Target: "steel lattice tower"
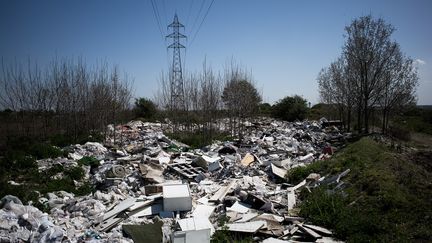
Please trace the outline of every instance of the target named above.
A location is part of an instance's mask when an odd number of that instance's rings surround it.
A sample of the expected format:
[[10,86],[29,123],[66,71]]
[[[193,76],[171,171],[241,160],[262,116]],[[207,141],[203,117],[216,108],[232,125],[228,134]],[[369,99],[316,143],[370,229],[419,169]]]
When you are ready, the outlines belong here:
[[180,53],[181,48],[186,48],[180,42],[180,38],[186,38],[186,36],[180,33],[180,29],[185,27],[178,20],[177,14],[175,14],[174,19],[172,23],[168,25],[168,28],[172,28],[173,32],[165,37],[168,38],[172,38],[174,42],[167,47],[173,49],[172,71],[170,79],[170,89],[171,95],[170,99],[171,110],[181,110],[185,109],[185,105],[184,92],[182,71],[181,58],[181,51]]

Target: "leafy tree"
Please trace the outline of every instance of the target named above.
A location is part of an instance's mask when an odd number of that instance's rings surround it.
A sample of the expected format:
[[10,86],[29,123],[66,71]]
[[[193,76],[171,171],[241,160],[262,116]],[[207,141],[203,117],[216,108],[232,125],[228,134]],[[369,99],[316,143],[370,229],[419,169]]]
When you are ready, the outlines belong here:
[[288,96],[277,102],[273,107],[272,111],[272,115],[277,118],[288,121],[302,120],[305,118],[308,111],[307,100],[301,97],[301,96],[296,95],[292,97]]
[[154,102],[149,99],[145,98],[140,98],[135,100],[135,111],[136,117],[139,117],[148,119],[152,118],[156,115],[157,111],[156,104],[155,106]]
[[241,80],[233,79],[228,82],[225,87],[223,91],[222,99],[225,105],[229,112],[235,116],[242,118],[248,117],[254,115],[258,110],[259,103],[261,102],[261,97],[256,89],[252,83],[246,80]]
[[260,115],[269,115],[271,114],[272,106],[268,103],[261,103],[259,106],[259,111]]

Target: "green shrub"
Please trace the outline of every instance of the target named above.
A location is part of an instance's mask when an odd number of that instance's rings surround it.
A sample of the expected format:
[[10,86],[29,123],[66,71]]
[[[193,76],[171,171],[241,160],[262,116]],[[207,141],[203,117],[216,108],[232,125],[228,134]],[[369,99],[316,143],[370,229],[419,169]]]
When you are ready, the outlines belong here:
[[312,221],[317,224],[329,227],[334,228],[338,220],[341,220],[342,216],[345,215],[346,205],[345,200],[340,193],[329,193],[326,188],[321,187],[315,190],[302,202],[301,207],[301,215],[306,216]]
[[75,190],[74,191],[75,195],[80,196],[87,195],[91,193],[95,192],[95,188],[89,182],[85,182],[84,184]]
[[65,175],[66,175],[72,179],[73,180],[80,180],[84,177],[85,173],[83,169],[79,166],[75,167],[72,167],[64,171]]
[[272,108],[272,115],[273,117],[288,121],[302,120],[305,119],[306,115],[308,111],[307,101],[303,98],[297,95],[291,97],[288,96],[277,102]]
[[60,149],[51,145],[44,143],[36,143],[30,147],[29,152],[33,157],[34,155],[37,159],[54,158],[59,157],[63,155],[63,151]]
[[91,156],[84,156],[84,157],[77,161],[79,165],[82,165],[91,166],[91,168],[94,168],[99,166],[100,165],[100,161],[97,159]]
[[319,173],[325,170],[327,161],[316,161],[306,166],[301,166],[290,169],[285,176],[289,183],[296,184],[300,182],[306,178],[309,174],[314,173]]
[[37,168],[37,164],[34,158],[30,156],[22,156],[13,161],[12,168],[21,170],[26,169]]
[[154,117],[157,113],[157,108],[153,101],[149,100],[151,99],[144,98],[140,98],[135,100],[135,104],[134,111],[137,118],[141,118],[150,119]]

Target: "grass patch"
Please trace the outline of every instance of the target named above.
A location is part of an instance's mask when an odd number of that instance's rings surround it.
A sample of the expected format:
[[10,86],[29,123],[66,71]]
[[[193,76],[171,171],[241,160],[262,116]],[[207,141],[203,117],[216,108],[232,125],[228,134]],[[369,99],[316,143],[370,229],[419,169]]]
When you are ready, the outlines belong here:
[[432,110],[428,109],[416,108],[406,112],[402,115],[397,116],[394,120],[395,126],[408,130],[412,132],[425,133],[431,135],[432,135]]
[[[24,202],[33,201],[41,210],[43,206],[36,203],[38,198],[48,192],[63,190],[78,195],[85,195],[90,193],[95,190],[90,183],[86,182],[79,187],[75,187],[74,181],[81,181],[85,173],[82,166],[87,164],[93,168],[99,166],[99,161],[92,157],[85,157],[78,161],[79,166],[66,169],[62,166],[56,165],[45,171],[39,173],[36,160],[40,159],[61,157],[67,152],[56,146],[62,147],[72,143],[84,143],[88,141],[101,141],[102,135],[98,133],[93,133],[80,136],[75,140],[66,135],[56,135],[51,137],[48,141],[44,141],[31,137],[20,137],[8,138],[5,150],[0,150],[0,198],[9,194],[17,196]],[[13,185],[8,181],[14,181],[20,185]],[[58,174],[64,175],[60,178],[55,179]]]
[[[77,195],[86,195],[94,190],[92,186],[87,182],[79,187],[75,187],[74,180],[79,181],[84,177],[84,169],[80,166],[66,169],[60,165],[55,165],[45,171],[39,172],[35,158],[34,156],[23,155],[22,151],[14,152],[9,151],[6,156],[0,159],[0,198],[8,194],[16,196],[21,199],[24,203],[30,201],[37,202],[39,196],[46,194],[48,192],[58,191],[62,190],[73,193]],[[57,174],[62,173],[63,177],[55,179]],[[20,185],[13,185],[8,181],[14,181]],[[42,210],[44,209],[42,205],[34,204]]]
[[432,238],[432,211],[431,207],[432,189],[432,173],[414,161],[410,155],[404,154],[397,154],[368,138],[363,138],[357,142],[350,145],[328,161],[314,163],[306,167],[293,170],[287,177],[293,180],[301,180],[311,172],[315,172],[324,175],[339,173],[349,168],[351,172],[343,180],[348,186],[343,193],[333,191],[329,188],[319,187],[311,193],[302,193],[302,201],[300,214],[316,224],[322,225],[333,229],[337,237],[352,242],[374,241],[383,242],[406,242],[411,241],[430,242]]

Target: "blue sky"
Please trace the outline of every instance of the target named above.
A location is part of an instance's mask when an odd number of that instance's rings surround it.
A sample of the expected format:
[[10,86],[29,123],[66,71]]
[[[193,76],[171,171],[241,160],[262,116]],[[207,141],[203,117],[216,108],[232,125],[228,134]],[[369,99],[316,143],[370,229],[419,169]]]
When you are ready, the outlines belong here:
[[[212,0],[154,0],[161,20],[163,35],[168,34],[166,27],[176,11],[181,22],[186,25],[185,34],[189,36],[188,41],[184,43],[188,48],[185,57],[185,70],[190,71],[200,70],[204,59],[216,70],[221,70],[232,58],[252,72],[258,88],[262,93],[264,101],[272,103],[288,95],[299,94],[314,104],[319,101],[316,78],[320,69],[328,65],[340,55],[344,39],[344,27],[357,17],[369,14],[383,18],[397,29],[393,37],[401,46],[402,51],[417,61],[419,70],[420,82],[418,90],[418,104],[432,104],[432,45],[432,1],[409,0],[365,1],[336,1],[242,0],[215,0],[195,39],[191,42]],[[110,64],[116,65],[134,79],[135,96],[153,97],[157,89],[160,73],[167,69],[171,57],[167,53],[165,40],[161,36],[153,11],[151,1],[90,0],[54,0],[48,1],[0,0],[0,55],[5,62],[25,62],[29,58],[43,65],[56,57],[83,57],[89,65],[105,59]]]

